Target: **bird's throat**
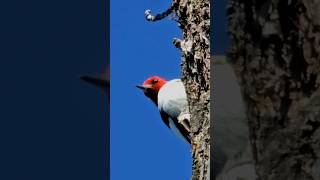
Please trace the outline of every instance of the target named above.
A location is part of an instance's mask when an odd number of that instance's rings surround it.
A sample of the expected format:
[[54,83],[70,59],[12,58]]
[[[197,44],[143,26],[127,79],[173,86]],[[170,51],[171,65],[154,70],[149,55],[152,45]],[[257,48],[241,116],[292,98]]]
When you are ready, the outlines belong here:
[[151,99],[151,101],[155,103],[156,106],[158,106],[158,93],[153,92],[152,92],[145,93],[146,96]]

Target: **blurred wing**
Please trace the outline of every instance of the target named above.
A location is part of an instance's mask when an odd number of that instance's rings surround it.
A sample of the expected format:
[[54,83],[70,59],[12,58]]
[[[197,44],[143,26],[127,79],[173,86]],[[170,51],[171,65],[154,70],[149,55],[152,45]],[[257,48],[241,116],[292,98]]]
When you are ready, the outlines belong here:
[[82,75],[80,78],[84,81],[97,86],[100,87],[105,88],[109,87],[109,80],[107,78],[107,74],[103,73],[102,74],[88,75]]
[[214,97],[213,106],[213,118],[214,116],[213,125],[214,130],[213,133],[214,140],[213,145],[215,148],[214,155],[216,158],[217,163],[215,171],[216,175],[220,173],[223,167],[228,159],[233,159],[235,155],[244,151],[246,147],[249,142],[249,134],[246,116],[240,88],[237,82],[237,80],[232,68],[227,64],[223,64],[219,65],[213,66],[213,73],[214,75],[212,79],[214,86],[214,90],[212,96]]

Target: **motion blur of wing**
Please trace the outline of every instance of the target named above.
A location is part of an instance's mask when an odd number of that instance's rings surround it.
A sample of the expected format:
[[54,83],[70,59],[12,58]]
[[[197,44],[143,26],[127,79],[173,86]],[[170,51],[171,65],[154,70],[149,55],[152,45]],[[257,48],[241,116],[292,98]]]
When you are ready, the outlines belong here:
[[109,87],[109,79],[107,78],[107,74],[105,73],[101,73],[99,74],[84,75],[83,74],[80,78],[86,82],[99,87],[101,88],[105,88]]
[[[105,92],[107,96],[107,101],[106,106],[107,104],[106,115],[106,122],[107,126],[106,131],[105,133],[107,137],[106,140],[106,150],[108,151],[110,148],[109,144],[110,144],[109,136],[110,132],[110,125],[109,127],[110,121],[110,110],[109,106],[110,102],[110,84],[109,65],[107,68],[107,71],[103,73],[91,74],[87,74],[80,76],[80,80],[81,79],[86,82],[99,88]],[[109,165],[110,158],[109,153],[107,153],[106,158],[106,176],[107,178],[110,177],[110,163]]]
[[211,95],[214,99],[211,111],[212,111],[214,123],[212,134],[214,138],[212,145],[214,147],[212,164],[214,168],[212,170],[216,180],[234,180],[239,179],[252,180],[256,178],[251,147],[249,141],[249,132],[245,107],[244,102],[242,98],[241,91],[236,75],[232,66],[226,59],[225,55],[218,55],[216,56],[212,56],[213,64],[211,68],[211,82],[213,85],[213,91]]
[[107,95],[109,100],[110,81],[109,74],[109,68],[107,68],[107,71],[103,73],[91,74],[87,74],[80,76],[81,79],[86,82],[93,85],[98,87],[101,88]]

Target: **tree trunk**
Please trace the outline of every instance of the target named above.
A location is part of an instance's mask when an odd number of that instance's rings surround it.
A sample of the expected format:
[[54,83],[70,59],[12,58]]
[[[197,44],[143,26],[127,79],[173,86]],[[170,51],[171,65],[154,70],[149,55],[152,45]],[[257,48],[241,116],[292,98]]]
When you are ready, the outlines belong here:
[[182,51],[182,79],[186,87],[191,118],[192,153],[193,158],[192,175],[192,180],[210,180],[210,136],[209,132],[210,126],[210,52],[210,0],[179,0],[176,13],[179,17],[180,28],[182,29],[184,39],[180,43]]
[[183,40],[178,39],[174,39],[173,43],[182,50],[182,76],[181,78],[186,88],[191,119],[192,155],[193,159],[192,174],[192,180],[210,180],[210,136],[209,132],[210,126],[210,49],[210,0],[173,0],[172,5],[164,12],[154,16],[151,14],[151,10],[146,10],[145,14],[147,21],[157,21],[162,19],[174,12],[177,17],[176,20],[183,33]]
[[250,138],[256,170],[259,179],[286,180],[284,179],[296,180],[316,180],[320,179],[320,163],[319,159],[320,153],[320,92],[319,88],[320,78],[320,50],[319,46],[320,40],[320,2],[313,0],[290,0],[286,1],[272,0],[261,1],[253,0],[231,0],[227,10],[228,18],[228,28],[231,38],[231,43],[228,55],[228,59],[232,64],[239,81],[246,106],[250,132]]

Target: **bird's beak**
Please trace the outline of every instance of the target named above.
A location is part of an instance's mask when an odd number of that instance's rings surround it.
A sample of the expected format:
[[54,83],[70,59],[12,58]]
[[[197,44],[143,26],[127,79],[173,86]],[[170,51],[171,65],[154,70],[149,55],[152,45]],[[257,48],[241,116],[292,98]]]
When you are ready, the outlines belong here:
[[136,87],[145,91],[146,90],[151,88],[151,86],[149,85],[136,85]]

